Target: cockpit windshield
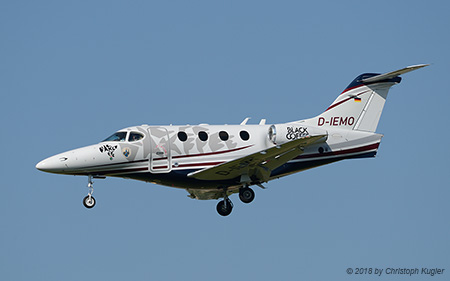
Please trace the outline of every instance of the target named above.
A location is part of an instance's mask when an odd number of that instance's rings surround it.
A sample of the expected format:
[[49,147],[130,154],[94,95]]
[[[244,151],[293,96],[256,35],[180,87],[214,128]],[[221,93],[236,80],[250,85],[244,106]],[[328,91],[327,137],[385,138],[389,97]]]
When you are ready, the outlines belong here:
[[102,141],[104,142],[113,141],[121,142],[124,142],[126,139],[127,132],[117,132],[115,133],[106,139]]

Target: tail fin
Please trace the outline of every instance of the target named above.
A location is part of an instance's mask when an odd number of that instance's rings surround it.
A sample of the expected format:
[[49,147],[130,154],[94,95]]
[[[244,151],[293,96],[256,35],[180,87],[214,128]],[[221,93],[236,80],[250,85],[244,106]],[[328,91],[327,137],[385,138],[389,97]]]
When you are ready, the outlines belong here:
[[325,112],[314,118],[309,119],[304,121],[318,127],[340,127],[345,129],[362,131],[375,132],[380,118],[389,89],[394,85],[401,82],[399,75],[427,66],[427,64],[423,64],[408,67],[395,71],[383,74],[366,73],[362,74],[355,78],[328,108]]

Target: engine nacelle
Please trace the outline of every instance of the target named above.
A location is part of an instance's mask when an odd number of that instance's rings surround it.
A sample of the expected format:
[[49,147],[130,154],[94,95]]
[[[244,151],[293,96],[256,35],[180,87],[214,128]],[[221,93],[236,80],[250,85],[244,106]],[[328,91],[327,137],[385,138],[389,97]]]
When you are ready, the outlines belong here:
[[283,124],[271,125],[268,132],[268,136],[270,141],[276,145],[284,144],[285,143],[297,139],[310,136],[327,135],[327,131],[315,127],[307,126],[300,124],[292,123]]

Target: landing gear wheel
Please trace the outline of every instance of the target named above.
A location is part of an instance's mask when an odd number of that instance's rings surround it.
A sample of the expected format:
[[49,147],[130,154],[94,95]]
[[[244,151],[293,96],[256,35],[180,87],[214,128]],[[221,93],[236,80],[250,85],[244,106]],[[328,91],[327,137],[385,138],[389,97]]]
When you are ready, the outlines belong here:
[[232,201],[227,198],[218,203],[216,208],[218,213],[222,216],[227,216],[232,212],[233,206]]
[[92,195],[94,190],[93,187],[93,179],[92,181],[93,176],[92,175],[88,175],[88,186],[89,190],[88,194],[83,200],[83,204],[86,208],[90,209],[94,207],[96,203],[96,201],[94,197]]
[[87,208],[89,209],[94,207],[96,203],[96,201],[94,197],[89,195],[87,196],[83,199],[83,205]]
[[255,196],[255,194],[253,190],[251,188],[247,187],[244,187],[239,190],[239,196],[240,200],[244,203],[250,203],[254,200]]

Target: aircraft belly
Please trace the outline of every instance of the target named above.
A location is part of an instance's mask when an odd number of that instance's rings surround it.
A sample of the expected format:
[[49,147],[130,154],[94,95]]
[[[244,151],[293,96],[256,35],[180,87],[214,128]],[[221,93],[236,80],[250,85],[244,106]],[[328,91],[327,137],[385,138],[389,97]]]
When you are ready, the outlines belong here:
[[153,173],[136,173],[119,176],[121,177],[128,178],[152,183],[166,186],[170,187],[186,189],[190,188],[197,189],[212,189],[216,190],[221,187],[227,187],[231,186],[236,185],[236,181],[232,180],[226,181],[215,181],[199,180],[192,178],[187,177],[188,173],[196,171],[196,169],[188,169],[184,170],[172,170],[171,172],[167,173],[151,174]]
[[[270,180],[285,176],[317,167],[347,159],[366,158],[370,158],[375,157],[377,151],[374,145],[373,150],[369,151],[343,155],[339,155],[339,153],[330,153],[330,155],[322,157],[317,157],[313,159],[295,160],[290,161],[287,163],[276,169],[272,172]],[[378,147],[379,143],[375,145]]]

